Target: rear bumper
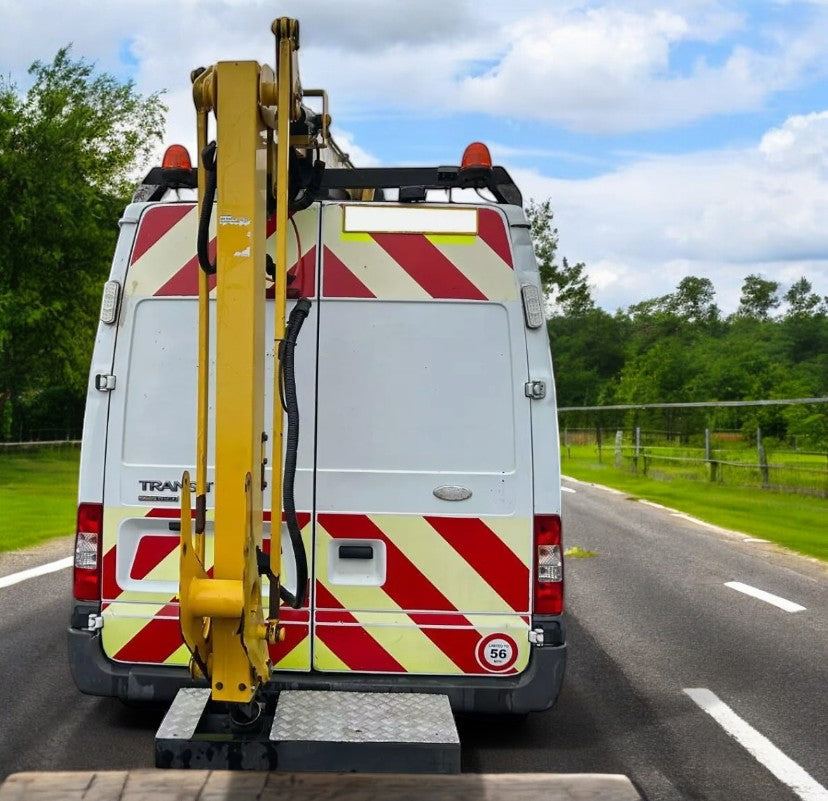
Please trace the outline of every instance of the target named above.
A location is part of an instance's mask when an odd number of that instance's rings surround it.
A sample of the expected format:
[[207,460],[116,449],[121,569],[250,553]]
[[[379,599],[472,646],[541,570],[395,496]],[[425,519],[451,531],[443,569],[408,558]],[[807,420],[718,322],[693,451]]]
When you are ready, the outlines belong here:
[[[448,695],[453,711],[460,712],[520,714],[545,710],[553,706],[559,694],[564,674],[566,658],[566,644],[554,646],[533,647],[528,669],[515,676],[479,677],[388,675],[349,673],[276,673],[265,689],[268,693],[286,689],[304,689],[435,693]],[[115,663],[105,656],[98,633],[69,628],[68,649],[71,672],[77,687],[86,694],[117,697],[125,701],[137,703],[170,702],[181,687],[195,686],[186,668]]]

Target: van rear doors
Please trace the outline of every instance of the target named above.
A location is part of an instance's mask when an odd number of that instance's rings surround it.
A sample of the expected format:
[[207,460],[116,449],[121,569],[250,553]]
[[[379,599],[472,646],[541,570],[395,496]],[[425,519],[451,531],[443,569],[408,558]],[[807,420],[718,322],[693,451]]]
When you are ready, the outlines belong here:
[[523,314],[505,219],[496,208],[327,204],[322,209],[318,400],[313,667],[318,670],[426,674],[508,674],[523,671],[529,659],[530,568],[532,533],[531,423],[525,389],[528,373]]

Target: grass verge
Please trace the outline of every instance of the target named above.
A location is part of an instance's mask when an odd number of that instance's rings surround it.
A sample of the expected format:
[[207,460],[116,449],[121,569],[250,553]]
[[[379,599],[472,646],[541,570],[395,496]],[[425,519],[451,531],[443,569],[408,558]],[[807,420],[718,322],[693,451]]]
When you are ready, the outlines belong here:
[[611,464],[599,463],[593,459],[567,458],[562,457],[562,472],[579,480],[601,484],[624,491],[632,496],[658,502],[718,526],[766,539],[809,556],[828,561],[828,501],[818,497],[783,494],[759,489],[743,488],[679,478],[662,481],[618,470]]
[[36,448],[10,453],[0,452],[0,551],[20,549],[59,536],[64,536],[74,532],[76,511],[79,449],[71,446],[54,449]]

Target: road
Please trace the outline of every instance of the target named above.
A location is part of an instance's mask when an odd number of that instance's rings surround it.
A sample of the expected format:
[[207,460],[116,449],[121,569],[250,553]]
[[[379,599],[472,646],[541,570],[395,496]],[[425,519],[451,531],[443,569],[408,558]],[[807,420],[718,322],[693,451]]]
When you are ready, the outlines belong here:
[[[568,481],[564,501],[565,544],[594,551],[597,556],[566,561],[569,655],[566,683],[558,704],[551,712],[531,717],[522,726],[474,719],[460,720],[464,772],[615,772],[627,774],[650,801],[679,799],[813,801],[828,799],[828,611],[828,571],[826,567],[738,535],[724,533],[601,489]],[[67,569],[0,588],[0,655],[3,679],[0,689],[0,777],[21,770],[81,770],[149,767],[152,763],[152,739],[161,714],[127,709],[116,701],[82,696],[74,688],[65,662],[65,628],[70,593]],[[683,690],[708,689],[749,727],[744,742],[758,750],[755,756]],[[27,553],[0,555],[0,577],[68,555],[71,541],[61,540]],[[737,581],[806,607],[790,613],[725,584]],[[774,776],[775,769],[796,791]]]

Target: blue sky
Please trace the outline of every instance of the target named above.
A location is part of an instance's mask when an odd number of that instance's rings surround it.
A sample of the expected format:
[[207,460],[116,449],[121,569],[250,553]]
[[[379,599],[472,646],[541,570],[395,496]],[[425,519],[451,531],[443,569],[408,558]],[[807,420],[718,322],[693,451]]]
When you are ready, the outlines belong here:
[[610,310],[671,291],[686,274],[709,277],[716,286],[719,305],[727,312],[735,310],[743,277],[753,272],[780,282],[783,291],[803,274],[821,295],[828,291],[828,0],[768,0],[764,2],[705,0],[582,2],[577,1],[401,0],[281,0],[190,0],[171,7],[161,0],[136,3],[75,0],[57,15],[45,0],[1,0],[0,70],[25,86],[25,67],[35,59],[49,60],[59,46],[73,41],[74,53],[123,78],[132,78],[143,93],[166,89],[169,141],[194,141],[188,75],[192,67],[225,58],[273,59],[269,22],[281,13],[299,17],[302,25],[301,69],[304,85],[329,89],[337,137],[361,164],[427,164],[456,162],[468,141],[483,139],[519,182],[525,197],[552,198],[562,255],[585,262],[599,304]]

